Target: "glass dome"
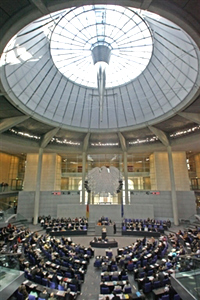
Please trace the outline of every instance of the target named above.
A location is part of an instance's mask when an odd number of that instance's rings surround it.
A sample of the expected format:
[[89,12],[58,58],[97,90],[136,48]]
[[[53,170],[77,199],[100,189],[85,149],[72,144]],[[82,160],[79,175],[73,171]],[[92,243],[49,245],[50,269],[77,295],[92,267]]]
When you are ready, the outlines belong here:
[[[130,9],[118,6],[107,6],[94,5],[90,6],[85,6],[68,10],[64,14],[56,23],[55,27],[51,36],[51,54],[54,62],[59,71],[65,76],[76,83],[89,87],[97,88],[97,73],[92,56],[93,50],[100,46],[100,53],[107,49],[110,50],[110,57],[108,65],[106,69],[106,88],[114,87],[128,82],[141,74],[148,64],[152,54],[152,40],[151,33],[147,24],[137,13]],[[109,54],[105,53],[104,58],[98,57],[99,61],[106,59]]]
[[1,59],[1,80],[3,87],[11,102],[23,112],[37,120],[55,127],[85,132],[115,132],[143,128],[149,125],[154,125],[171,117],[191,103],[199,85],[199,67],[200,55],[199,50],[192,38],[180,27],[168,20],[155,14],[130,8],[110,5],[89,5],[55,12],[36,20],[17,33],[9,42],[3,52]]

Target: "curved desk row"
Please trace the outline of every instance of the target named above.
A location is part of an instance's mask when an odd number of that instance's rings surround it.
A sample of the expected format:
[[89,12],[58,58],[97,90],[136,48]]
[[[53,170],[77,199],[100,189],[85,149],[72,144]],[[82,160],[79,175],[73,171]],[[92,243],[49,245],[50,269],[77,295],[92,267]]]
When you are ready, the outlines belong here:
[[150,231],[137,231],[125,230],[127,231],[122,231],[122,235],[131,236],[136,236],[151,237],[160,237],[160,232]]
[[49,231],[50,236],[70,236],[83,235],[87,235],[87,230],[68,230],[66,231]]

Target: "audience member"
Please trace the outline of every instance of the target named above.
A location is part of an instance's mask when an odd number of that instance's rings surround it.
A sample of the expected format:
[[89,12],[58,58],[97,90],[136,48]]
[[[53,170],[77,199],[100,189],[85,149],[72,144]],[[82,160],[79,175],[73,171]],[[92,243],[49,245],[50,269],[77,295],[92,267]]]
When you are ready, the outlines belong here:
[[39,297],[43,299],[48,300],[49,296],[49,295],[46,288],[43,290],[44,291],[40,293],[39,296]]

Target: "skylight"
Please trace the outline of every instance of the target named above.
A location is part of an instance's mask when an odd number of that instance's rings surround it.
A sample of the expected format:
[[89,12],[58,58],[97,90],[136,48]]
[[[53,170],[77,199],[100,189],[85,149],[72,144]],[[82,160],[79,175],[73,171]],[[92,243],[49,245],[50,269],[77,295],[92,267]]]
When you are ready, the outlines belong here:
[[77,8],[66,12],[56,25],[51,38],[51,52],[54,63],[62,74],[78,84],[94,88],[97,88],[97,71],[94,64],[92,54],[93,49],[98,46],[104,46],[104,50],[109,49],[110,55],[109,63],[106,68],[106,88],[114,87],[129,82],[141,74],[148,64],[152,54],[152,40],[151,33],[147,24],[138,14],[131,10],[123,7],[108,5],[110,6],[91,5]]

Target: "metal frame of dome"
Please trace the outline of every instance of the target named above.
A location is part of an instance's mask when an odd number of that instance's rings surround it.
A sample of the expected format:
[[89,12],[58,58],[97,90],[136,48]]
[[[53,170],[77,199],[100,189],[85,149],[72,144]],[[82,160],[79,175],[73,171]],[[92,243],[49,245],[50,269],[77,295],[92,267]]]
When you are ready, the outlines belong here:
[[[105,104],[103,108],[103,118],[101,123],[98,96],[95,89],[90,89],[79,86],[62,77],[58,71],[52,63],[50,52],[43,52],[42,58],[39,62],[39,74],[35,63],[33,68],[23,62],[19,68],[15,66],[4,65],[2,74],[7,75],[1,77],[5,89],[10,98],[20,109],[38,120],[54,126],[60,126],[64,128],[80,131],[104,132],[111,131],[125,131],[131,129],[143,128],[147,125],[155,124],[172,116],[180,110],[189,105],[198,89],[199,85],[199,51],[196,45],[188,35],[176,25],[162,18],[159,20],[152,18],[152,14],[145,12],[145,17],[151,28],[154,34],[154,53],[148,66],[142,74],[132,82],[122,86],[105,91]],[[48,50],[48,44],[43,44],[39,49],[37,45],[42,42],[40,40],[31,47],[36,47],[36,54],[43,49]],[[60,100],[55,104],[53,100],[54,97]],[[20,81],[16,74],[20,71]],[[6,77],[12,78],[8,83]],[[64,107],[66,99],[68,99],[67,105]],[[42,88],[41,82],[46,85]]]

